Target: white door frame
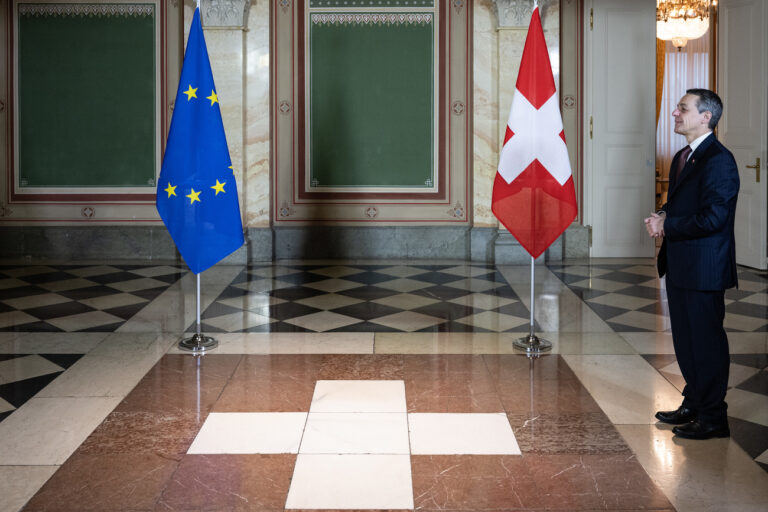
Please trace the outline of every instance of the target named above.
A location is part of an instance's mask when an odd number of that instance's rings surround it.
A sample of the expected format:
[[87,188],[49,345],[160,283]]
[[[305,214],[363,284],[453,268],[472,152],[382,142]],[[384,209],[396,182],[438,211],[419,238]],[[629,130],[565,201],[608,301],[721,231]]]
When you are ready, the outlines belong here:
[[[589,252],[591,257],[654,257],[655,244],[645,231],[642,221],[655,207],[655,19],[653,15],[655,4],[652,0],[585,0],[584,53],[584,193],[584,224],[592,227],[592,245]],[[616,101],[639,102],[634,109],[621,105],[608,105],[611,100],[596,75],[604,63],[596,61],[598,37],[608,37],[600,31],[605,29],[607,17],[612,16],[614,21],[624,7],[630,16],[638,14],[638,9],[646,11],[648,25],[632,31],[627,37],[637,36],[648,43],[648,47],[625,39],[617,42],[638,52],[627,56],[618,64],[633,63],[626,74],[617,73],[612,78],[631,76],[626,82],[627,88],[636,87],[638,94],[629,89],[625,92],[607,91]],[[640,112],[636,119],[622,119],[611,116],[611,111]],[[610,29],[616,29],[624,24],[611,24]],[[634,122],[640,123],[636,127],[626,128]],[[610,194],[609,189],[617,190],[617,195]],[[612,198],[617,200],[612,205],[608,204]],[[608,59],[603,53],[598,58]],[[604,41],[603,48],[609,47]]]

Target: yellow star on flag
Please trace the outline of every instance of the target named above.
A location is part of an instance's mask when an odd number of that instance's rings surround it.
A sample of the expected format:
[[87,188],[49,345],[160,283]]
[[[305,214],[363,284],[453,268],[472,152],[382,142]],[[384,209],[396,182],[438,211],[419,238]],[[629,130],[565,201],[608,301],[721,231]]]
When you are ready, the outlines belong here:
[[187,91],[183,91],[183,93],[187,95],[187,100],[190,101],[192,97],[197,98],[196,94],[197,88],[192,88],[190,83]]
[[190,198],[190,204],[192,204],[196,201],[201,202],[199,198],[201,191],[195,192],[194,189],[191,189],[191,194],[187,195],[186,197]]
[[219,192],[225,193],[224,186],[227,182],[222,183],[221,184],[217,178],[216,183],[216,185],[209,187],[215,190],[215,195],[218,195]]
[[234,173],[235,171],[234,167],[231,164],[228,168]]
[[211,100],[211,106],[215,105],[213,104],[218,102],[217,94],[212,90],[211,96],[205,98]]
[[176,186],[172,186],[169,181],[167,188],[163,190],[166,191],[168,193],[168,197],[169,199],[172,195],[175,196],[176,196],[175,189],[177,188]]

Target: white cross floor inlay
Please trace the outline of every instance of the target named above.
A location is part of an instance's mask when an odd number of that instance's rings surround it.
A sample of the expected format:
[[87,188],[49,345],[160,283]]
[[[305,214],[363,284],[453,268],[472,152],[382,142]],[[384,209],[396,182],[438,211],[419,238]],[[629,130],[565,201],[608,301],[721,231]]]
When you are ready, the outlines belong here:
[[410,455],[486,454],[521,455],[520,449],[505,413],[407,413],[404,382],[400,380],[382,381],[358,380],[316,381],[309,412],[257,412],[211,413],[187,452],[191,454],[259,454],[298,453],[286,504],[287,509],[357,508],[362,509],[410,509],[414,508],[411,474]]

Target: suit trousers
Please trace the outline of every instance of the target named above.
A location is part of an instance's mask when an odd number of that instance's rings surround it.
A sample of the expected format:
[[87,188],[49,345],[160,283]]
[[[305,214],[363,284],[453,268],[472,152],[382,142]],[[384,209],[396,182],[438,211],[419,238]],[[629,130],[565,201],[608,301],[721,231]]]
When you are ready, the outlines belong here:
[[700,422],[723,423],[727,421],[727,406],[725,399],[727,390],[730,360],[727,337],[723,325],[725,313],[724,290],[708,291],[686,289],[673,286],[667,278],[666,284],[674,348],[678,364],[685,382],[683,406],[697,411]]

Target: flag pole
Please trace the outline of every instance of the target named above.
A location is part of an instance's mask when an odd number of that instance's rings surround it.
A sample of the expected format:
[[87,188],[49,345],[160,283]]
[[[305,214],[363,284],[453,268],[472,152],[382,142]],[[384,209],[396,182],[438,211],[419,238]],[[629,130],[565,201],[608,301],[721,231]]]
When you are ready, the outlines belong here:
[[201,331],[201,320],[200,307],[201,303],[200,294],[200,272],[196,276],[196,333],[192,336],[181,340],[178,345],[180,349],[200,354],[214,348],[218,345],[218,341],[212,337],[203,335]]
[[530,330],[528,336],[519,338],[513,342],[514,348],[526,351],[529,354],[534,354],[546,351],[551,350],[552,346],[551,342],[537,337],[534,332],[535,287],[535,258],[531,255],[531,280],[530,303]]

